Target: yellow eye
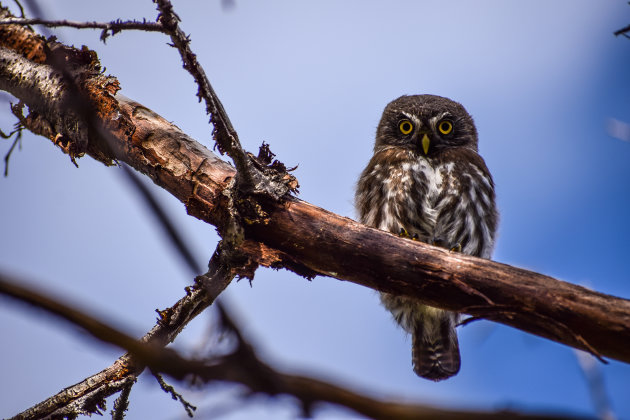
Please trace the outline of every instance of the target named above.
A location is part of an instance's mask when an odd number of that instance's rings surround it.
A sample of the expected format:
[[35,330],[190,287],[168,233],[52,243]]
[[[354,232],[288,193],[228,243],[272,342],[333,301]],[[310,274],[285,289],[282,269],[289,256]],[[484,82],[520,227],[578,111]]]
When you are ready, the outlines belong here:
[[402,134],[407,135],[411,133],[413,129],[413,124],[408,120],[402,120],[399,124],[399,129]]
[[453,128],[453,125],[451,121],[447,120],[444,120],[439,123],[438,128],[441,134],[446,135],[447,135],[452,132]]

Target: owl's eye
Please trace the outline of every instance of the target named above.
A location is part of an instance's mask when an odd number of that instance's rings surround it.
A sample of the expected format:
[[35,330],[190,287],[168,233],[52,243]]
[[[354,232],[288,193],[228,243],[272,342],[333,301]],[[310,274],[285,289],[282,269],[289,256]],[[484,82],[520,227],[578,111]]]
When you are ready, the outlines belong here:
[[399,129],[402,134],[407,135],[411,133],[413,129],[413,124],[408,120],[402,120],[399,124]]
[[447,120],[442,120],[438,125],[438,129],[441,134],[446,135],[450,134],[451,133],[453,129],[453,125],[451,121]]

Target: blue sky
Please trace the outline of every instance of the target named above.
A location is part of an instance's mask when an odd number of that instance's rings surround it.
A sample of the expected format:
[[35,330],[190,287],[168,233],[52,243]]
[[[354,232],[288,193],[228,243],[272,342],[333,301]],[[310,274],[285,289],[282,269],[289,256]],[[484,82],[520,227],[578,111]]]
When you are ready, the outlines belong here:
[[[474,117],[480,134],[480,150],[495,178],[501,221],[494,259],[622,297],[630,297],[630,219],[630,142],[612,137],[605,131],[610,118],[630,124],[630,40],[614,37],[611,32],[630,23],[630,8],[625,1],[427,1],[267,2],[237,0],[234,8],[222,9],[219,2],[174,2],[184,30],[192,35],[192,46],[225,106],[246,149],[255,150],[264,139],[287,166],[298,164],[301,198],[345,216],[354,217],[352,202],[355,181],[370,157],[375,129],[385,104],[402,94],[433,93],[460,101]],[[572,349],[486,320],[459,329],[463,368],[456,378],[437,384],[416,378],[410,367],[410,343],[379,304],[375,291],[325,277],[308,282],[290,273],[260,269],[251,288],[247,282],[233,283],[225,294],[243,326],[267,358],[284,368],[321,375],[375,394],[453,407],[547,409],[587,414],[595,413],[581,372]],[[9,178],[0,179],[1,209],[0,268],[31,278],[37,286],[68,299],[140,335],[155,323],[154,309],[173,305],[191,279],[138,198],[116,168],[107,168],[85,157],[77,170],[48,140],[25,134],[22,150],[12,155]],[[102,345],[62,323],[0,297],[0,334],[3,338],[0,362],[0,417],[9,416],[108,366],[121,352]],[[206,115],[194,96],[195,86],[162,35],[126,32],[100,44],[97,31],[55,30],[63,41],[96,49],[107,72],[120,78],[123,94],[145,104],[207,146],[212,146]],[[99,21],[117,18],[155,18],[152,2],[49,0],[41,2],[49,17]],[[146,377],[133,390],[129,418],[183,418],[185,412]],[[154,190],[192,244],[201,263],[209,258],[217,240],[214,228],[186,215],[182,204],[155,186]],[[612,361],[601,368],[614,411],[620,418],[630,418],[630,365]],[[293,418],[297,412],[290,402],[261,400],[223,418]],[[207,329],[208,317],[202,316],[188,327],[175,346],[180,349],[195,347]],[[221,404],[227,395],[210,391],[187,393],[203,412]],[[4,101],[0,127],[6,131],[14,121]],[[348,417],[346,411],[327,409],[318,418]],[[0,152],[7,153],[9,142],[1,142]]]

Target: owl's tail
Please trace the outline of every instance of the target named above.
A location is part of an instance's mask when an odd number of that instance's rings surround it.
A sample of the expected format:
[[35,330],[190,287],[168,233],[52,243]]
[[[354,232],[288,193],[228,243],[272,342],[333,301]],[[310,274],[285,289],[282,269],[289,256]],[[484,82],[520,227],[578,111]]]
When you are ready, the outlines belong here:
[[457,335],[451,313],[443,312],[437,328],[431,328],[432,326],[424,322],[417,322],[412,334],[412,361],[415,373],[420,376],[431,380],[438,381],[446,379],[458,373],[460,366],[460,356]]

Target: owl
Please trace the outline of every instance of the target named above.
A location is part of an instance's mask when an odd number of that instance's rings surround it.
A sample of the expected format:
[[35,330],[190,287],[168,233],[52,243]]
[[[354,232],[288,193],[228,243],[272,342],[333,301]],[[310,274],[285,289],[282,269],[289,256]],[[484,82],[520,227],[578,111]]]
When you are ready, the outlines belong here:
[[[489,259],[493,248],[498,217],[495,202],[494,183],[484,161],[478,153],[477,131],[472,118],[462,105],[447,98],[433,95],[400,96],[386,106],[377,129],[373,156],[360,176],[355,196],[355,205],[361,222],[367,225],[448,249]],[[421,377],[437,381],[456,375],[460,368],[460,356],[456,329],[458,314],[426,305],[414,299],[381,292],[381,302],[392,314],[395,320],[412,338],[412,361],[414,372]]]

